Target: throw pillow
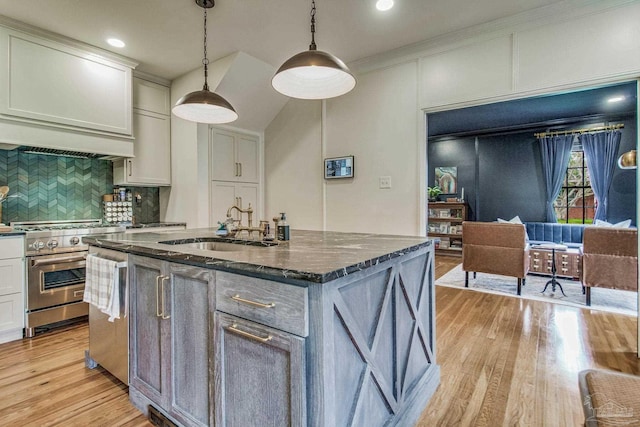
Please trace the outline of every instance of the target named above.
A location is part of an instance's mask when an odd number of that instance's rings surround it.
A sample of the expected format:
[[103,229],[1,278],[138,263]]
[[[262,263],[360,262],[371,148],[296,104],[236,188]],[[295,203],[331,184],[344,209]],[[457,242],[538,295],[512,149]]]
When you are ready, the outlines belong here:
[[508,221],[501,218],[497,218],[497,221],[500,223],[510,223],[519,224],[523,224],[519,216],[516,216],[509,220]]
[[[508,221],[501,218],[497,218],[497,222],[500,223],[506,223],[519,224],[523,224],[521,220],[517,214],[516,216],[509,220]],[[525,238],[527,242],[529,241],[529,237],[525,226]]]
[[595,226],[604,227],[626,228],[630,228],[631,224],[631,219],[625,220],[614,224],[604,221],[596,219],[594,224]]

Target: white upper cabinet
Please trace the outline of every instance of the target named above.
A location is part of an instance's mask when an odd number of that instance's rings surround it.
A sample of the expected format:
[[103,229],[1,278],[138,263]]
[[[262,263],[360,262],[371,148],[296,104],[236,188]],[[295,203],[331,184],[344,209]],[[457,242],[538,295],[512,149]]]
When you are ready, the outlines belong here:
[[137,77],[133,77],[133,108],[165,115],[170,115],[171,102],[170,97],[170,91],[167,86],[149,81]]
[[211,147],[210,151],[211,179],[217,181],[232,181],[241,182],[258,183],[259,179],[259,146],[258,137],[254,136],[230,131],[217,129],[211,129]]
[[134,105],[133,113],[134,133],[134,157],[119,160],[114,162],[114,185],[159,186],[167,186],[171,184],[170,127],[170,88],[162,85],[139,78],[134,77],[133,81]]
[[41,124],[129,136],[132,134],[132,65],[95,54],[88,50],[83,50],[70,43],[66,44],[54,39],[47,39],[9,28],[0,26],[0,53],[6,60],[0,66],[0,113],[5,119],[26,121]]

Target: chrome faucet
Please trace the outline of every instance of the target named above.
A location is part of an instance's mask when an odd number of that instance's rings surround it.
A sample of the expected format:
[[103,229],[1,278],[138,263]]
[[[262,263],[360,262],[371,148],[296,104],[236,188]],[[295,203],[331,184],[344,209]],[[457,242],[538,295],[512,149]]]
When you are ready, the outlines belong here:
[[[242,231],[246,231],[248,235],[248,238],[251,238],[253,232],[258,232],[261,236],[264,232],[265,226],[264,221],[261,221],[259,227],[253,227],[253,210],[250,203],[247,209],[243,209],[236,205],[231,206],[227,211],[227,223],[232,219],[232,212],[235,208],[240,214],[240,220],[232,220],[235,226],[235,230],[229,230],[230,234],[231,232],[236,236],[242,232]],[[247,226],[242,225],[242,216],[243,212],[247,214],[248,224]]]

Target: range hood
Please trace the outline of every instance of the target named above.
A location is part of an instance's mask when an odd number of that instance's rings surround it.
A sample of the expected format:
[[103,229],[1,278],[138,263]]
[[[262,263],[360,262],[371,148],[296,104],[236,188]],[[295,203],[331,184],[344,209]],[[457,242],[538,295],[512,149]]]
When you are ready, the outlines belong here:
[[47,126],[23,122],[6,120],[0,116],[0,149],[8,150],[17,149],[23,152],[29,152],[43,154],[112,160],[127,157],[134,157],[133,146],[134,139],[129,136],[111,135],[51,126]]

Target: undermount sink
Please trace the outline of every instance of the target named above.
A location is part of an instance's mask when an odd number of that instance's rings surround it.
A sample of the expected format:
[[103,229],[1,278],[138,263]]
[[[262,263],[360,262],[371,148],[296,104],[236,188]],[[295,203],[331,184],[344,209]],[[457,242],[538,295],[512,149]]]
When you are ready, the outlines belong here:
[[246,250],[248,246],[239,244],[220,242],[216,242],[207,241],[203,242],[199,242],[178,244],[172,245],[176,247],[186,248],[190,248],[203,250],[228,252],[241,251]]
[[218,238],[199,238],[195,239],[174,240],[166,241],[161,241],[157,243],[171,246],[177,249],[194,249],[219,252],[237,252],[246,251],[252,248],[273,246],[277,245],[277,242],[269,242],[253,241],[239,240],[235,241],[231,240],[222,241]]

